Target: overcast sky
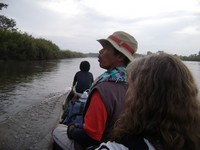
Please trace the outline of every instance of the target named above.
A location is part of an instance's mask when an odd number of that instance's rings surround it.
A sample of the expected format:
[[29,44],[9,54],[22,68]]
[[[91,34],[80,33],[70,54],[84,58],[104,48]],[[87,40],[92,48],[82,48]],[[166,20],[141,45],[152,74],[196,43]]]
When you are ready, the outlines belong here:
[[107,38],[107,36],[118,30],[127,32],[134,36],[139,43],[137,53],[144,54],[148,51],[154,52],[163,51],[173,54],[183,55],[187,56],[191,54],[197,54],[200,50],[200,0],[1,0],[1,2],[8,4],[7,9],[0,10],[0,13],[10,18],[12,18],[16,21],[18,29],[29,34],[33,35],[33,37],[37,38],[41,37],[51,41],[60,47],[60,49],[68,49],[73,51],[77,51],[85,53],[92,52],[96,53],[101,49],[101,45],[96,40],[100,38]]

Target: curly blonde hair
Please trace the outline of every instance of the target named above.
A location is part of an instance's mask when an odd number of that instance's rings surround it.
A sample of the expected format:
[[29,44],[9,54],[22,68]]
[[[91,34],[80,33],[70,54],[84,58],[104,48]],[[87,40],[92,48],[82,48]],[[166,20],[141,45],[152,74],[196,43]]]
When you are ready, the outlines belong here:
[[198,89],[194,81],[192,74],[182,61],[174,56],[164,53],[152,55],[137,59],[128,65],[127,70],[129,86],[126,95],[126,100],[125,111],[119,118],[114,127],[113,134],[113,138],[120,138],[126,135],[139,135],[141,134],[151,142],[156,149],[167,149],[165,150],[174,149],[199,149],[200,143],[200,106],[198,98]]

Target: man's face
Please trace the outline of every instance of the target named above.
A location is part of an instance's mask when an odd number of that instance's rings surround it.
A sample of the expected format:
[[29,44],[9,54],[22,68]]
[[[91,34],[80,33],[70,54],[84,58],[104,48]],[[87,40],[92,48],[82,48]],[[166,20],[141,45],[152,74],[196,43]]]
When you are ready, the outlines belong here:
[[104,44],[102,49],[99,52],[99,61],[98,59],[100,67],[108,70],[113,68],[117,66],[118,66],[119,60],[119,56],[114,53],[115,49],[114,48],[111,44],[107,43],[105,44]]

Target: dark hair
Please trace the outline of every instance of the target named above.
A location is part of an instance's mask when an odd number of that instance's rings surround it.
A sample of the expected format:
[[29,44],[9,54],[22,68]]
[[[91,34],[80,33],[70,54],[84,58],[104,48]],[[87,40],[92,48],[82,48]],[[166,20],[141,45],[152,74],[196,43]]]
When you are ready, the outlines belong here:
[[111,45],[112,46],[114,50],[114,54],[116,55],[120,55],[124,57],[124,60],[123,61],[125,66],[127,66],[130,62],[130,61],[124,54],[119,51],[113,46]]
[[127,57],[113,46],[110,42],[106,41],[103,45],[103,47],[109,46],[113,48],[113,51],[115,55],[119,55],[123,57],[124,58],[123,61],[125,68],[130,62],[131,61],[127,58],[129,57]]
[[125,108],[124,113],[120,116],[115,125],[113,133],[113,138],[121,138],[126,135],[142,135],[150,141],[156,149],[168,150],[169,149],[199,149],[200,143],[200,105],[198,99],[198,90],[193,77],[191,73],[184,63],[178,58],[168,54],[163,53],[161,54],[156,54],[136,59],[128,65],[127,70],[129,86],[126,95]]
[[87,73],[90,69],[90,63],[87,61],[83,61],[80,63],[80,67],[79,67],[81,71],[87,71]]

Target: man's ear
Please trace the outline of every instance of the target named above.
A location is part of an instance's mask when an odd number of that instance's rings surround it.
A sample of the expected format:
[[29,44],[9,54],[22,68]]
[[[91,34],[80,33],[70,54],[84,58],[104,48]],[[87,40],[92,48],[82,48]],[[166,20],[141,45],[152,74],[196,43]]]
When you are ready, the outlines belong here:
[[125,57],[123,54],[120,54],[117,56],[120,61],[124,61]]

